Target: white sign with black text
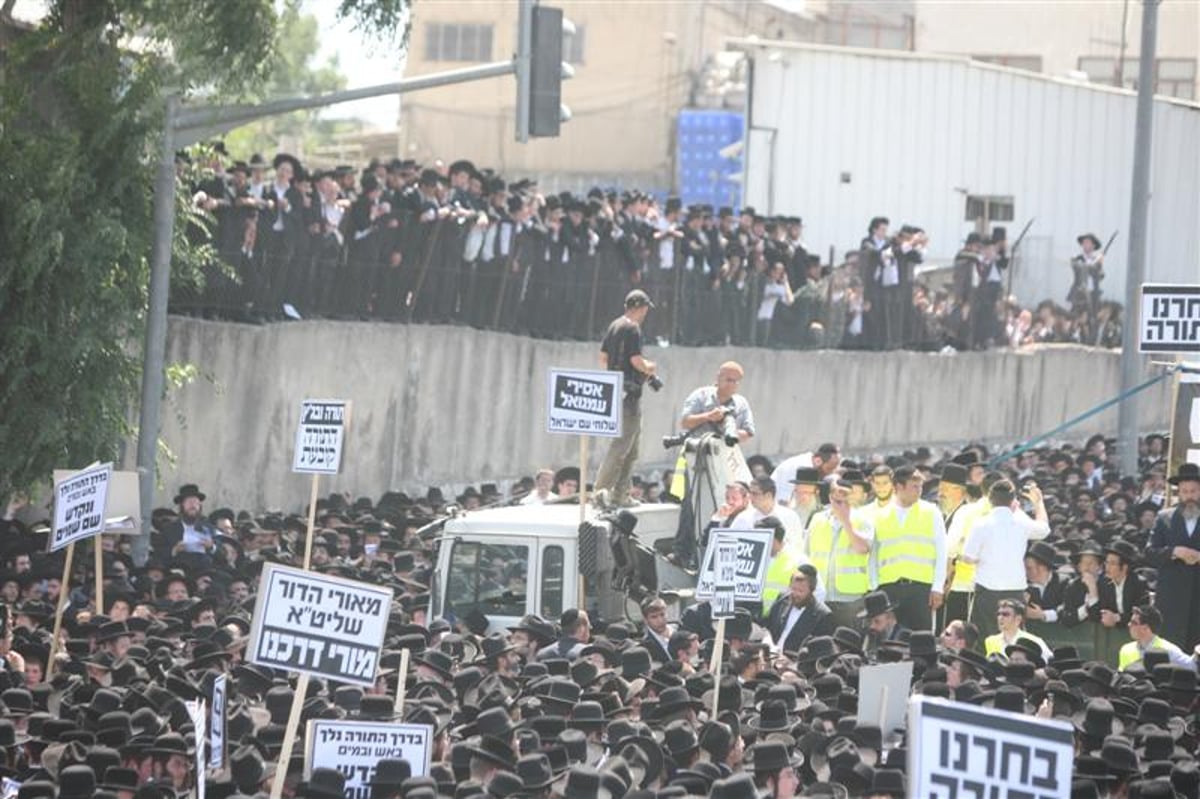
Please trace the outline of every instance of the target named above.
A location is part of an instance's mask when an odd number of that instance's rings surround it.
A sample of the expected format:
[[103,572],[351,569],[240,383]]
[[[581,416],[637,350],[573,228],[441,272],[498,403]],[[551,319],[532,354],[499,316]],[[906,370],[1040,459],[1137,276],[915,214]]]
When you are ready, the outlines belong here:
[[345,777],[345,799],[370,799],[370,784],[379,761],[383,759],[402,759],[408,761],[412,776],[426,776],[429,771],[432,743],[432,729],[428,725],[372,722],[315,720],[309,722],[305,766],[305,779],[309,778],[313,769],[320,767],[338,769]]
[[908,796],[947,798],[961,796],[996,797],[1037,797],[1041,799],[1066,799],[1070,797],[1075,744],[1073,727],[1065,721],[1040,718],[921,696],[913,696],[909,703],[907,772],[909,776]]
[[255,664],[367,686],[375,682],[380,650],[386,633],[393,595],[392,589],[267,563],[262,574],[246,658]]
[[75,541],[88,538],[104,531],[105,527],[108,489],[112,478],[113,465],[109,463],[89,467],[56,483],[54,493],[54,525],[50,541],[49,551],[56,551]]
[[715,578],[714,593],[711,603],[711,614],[713,619],[730,618],[734,615],[736,596],[737,543],[732,541],[721,541],[715,547]]
[[695,592],[695,598],[709,601],[715,596],[718,580],[716,565],[716,551],[721,544],[732,544],[735,548],[734,572],[733,579],[735,599],[741,601],[756,601],[761,600],[766,571],[770,560],[773,535],[772,530],[737,530],[715,529],[710,532],[709,541],[704,554]]
[[1141,289],[1141,303],[1139,351],[1143,353],[1169,353],[1200,352],[1200,285],[1142,284]]
[[220,769],[225,766],[226,748],[226,737],[227,675],[221,674],[215,678],[213,685],[209,727],[209,754],[208,767],[212,769]]
[[337,474],[340,470],[346,431],[348,423],[350,402],[343,400],[306,400],[302,402],[300,420],[297,430],[292,471],[297,473],[320,474]]
[[621,435],[621,426],[623,390],[623,374],[615,371],[589,371],[550,369],[548,376],[547,432],[554,433],[616,438]]

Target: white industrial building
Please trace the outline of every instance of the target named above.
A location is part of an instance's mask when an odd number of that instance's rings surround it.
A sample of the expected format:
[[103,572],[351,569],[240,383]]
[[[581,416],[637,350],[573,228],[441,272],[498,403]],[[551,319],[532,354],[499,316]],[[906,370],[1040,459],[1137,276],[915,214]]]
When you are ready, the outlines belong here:
[[[832,245],[840,256],[864,237],[869,219],[877,214],[925,228],[931,236],[929,261],[949,262],[967,233],[981,227],[1004,226],[1011,242],[1031,217],[1036,220],[1022,245],[1012,291],[1026,302],[1048,297],[1064,301],[1072,277],[1068,261],[1077,250],[1076,235],[1092,231],[1104,242],[1115,231],[1121,232],[1106,258],[1105,295],[1122,300],[1125,282],[1136,101],[1135,92],[991,65],[962,57],[747,40],[730,43],[751,58],[743,203],[763,213],[801,215],[810,250],[826,255]],[[1147,281],[1200,283],[1200,105],[1158,97],[1154,102],[1152,191]]]

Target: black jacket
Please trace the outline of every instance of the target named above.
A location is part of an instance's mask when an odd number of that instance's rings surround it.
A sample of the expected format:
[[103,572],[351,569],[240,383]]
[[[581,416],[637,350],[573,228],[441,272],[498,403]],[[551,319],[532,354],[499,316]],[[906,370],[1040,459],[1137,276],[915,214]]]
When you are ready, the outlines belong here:
[[768,614],[767,625],[773,639],[782,650],[788,652],[797,652],[809,637],[828,635],[833,631],[831,612],[826,605],[813,598],[790,631],[785,640],[781,640],[791,607],[790,594],[784,593],[773,604]]

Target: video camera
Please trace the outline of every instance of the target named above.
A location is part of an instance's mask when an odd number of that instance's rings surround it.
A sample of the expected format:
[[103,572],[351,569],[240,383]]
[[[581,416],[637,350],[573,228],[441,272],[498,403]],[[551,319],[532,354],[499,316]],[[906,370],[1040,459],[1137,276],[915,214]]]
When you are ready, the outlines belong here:
[[[721,431],[721,436],[725,444],[730,447],[737,445],[740,440],[737,427],[737,421],[734,414],[735,410],[731,403],[718,406],[718,410],[722,411],[722,419],[720,423]],[[665,449],[670,449],[682,445],[690,435],[690,431],[682,431],[677,433],[663,436],[662,442]]]

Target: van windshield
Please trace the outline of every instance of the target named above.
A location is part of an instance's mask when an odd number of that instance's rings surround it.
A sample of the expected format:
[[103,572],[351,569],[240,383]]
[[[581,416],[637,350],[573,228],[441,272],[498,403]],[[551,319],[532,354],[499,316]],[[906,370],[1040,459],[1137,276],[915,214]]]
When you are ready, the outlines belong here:
[[445,610],[461,620],[474,610],[489,616],[523,616],[526,612],[526,586],[529,558],[529,546],[517,544],[491,544],[469,541],[454,541],[445,595]]

